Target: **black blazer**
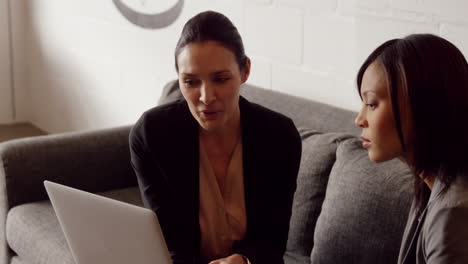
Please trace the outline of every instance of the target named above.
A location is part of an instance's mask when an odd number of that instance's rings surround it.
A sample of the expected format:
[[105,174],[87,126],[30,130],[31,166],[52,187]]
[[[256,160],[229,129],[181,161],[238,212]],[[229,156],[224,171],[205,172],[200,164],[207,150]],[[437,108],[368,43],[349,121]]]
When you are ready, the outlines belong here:
[[[199,194],[199,125],[190,113],[187,103],[183,99],[178,101],[153,108],[144,113],[130,133],[131,163],[136,173],[144,204],[157,214],[172,258],[175,263],[200,263]],[[241,119],[243,150],[243,165],[247,226],[245,239],[234,245],[232,253],[238,253],[246,256],[254,264],[267,264],[282,263],[287,240],[293,198],[301,155],[301,139],[291,119],[287,117],[256,104],[251,103],[241,97],[239,101]]]

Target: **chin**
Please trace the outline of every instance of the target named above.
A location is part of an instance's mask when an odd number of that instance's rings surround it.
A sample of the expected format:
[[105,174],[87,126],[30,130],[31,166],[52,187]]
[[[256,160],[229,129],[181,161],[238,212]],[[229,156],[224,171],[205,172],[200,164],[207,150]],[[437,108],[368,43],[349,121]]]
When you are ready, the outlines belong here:
[[387,160],[381,159],[378,157],[376,157],[369,155],[369,159],[374,162],[377,163],[383,162]]
[[218,130],[220,126],[214,122],[202,122],[204,123],[200,124],[201,128],[206,131],[208,132],[212,132]]
[[379,163],[391,160],[397,157],[392,156],[384,155],[381,154],[383,153],[375,153],[371,151],[369,151],[368,154],[370,160],[376,163]]

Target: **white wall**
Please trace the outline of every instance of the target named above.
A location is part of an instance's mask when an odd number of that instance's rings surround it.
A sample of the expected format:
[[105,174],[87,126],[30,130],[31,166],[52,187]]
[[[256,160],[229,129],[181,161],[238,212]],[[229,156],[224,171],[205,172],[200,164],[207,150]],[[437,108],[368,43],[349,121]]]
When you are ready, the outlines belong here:
[[[14,91],[15,122],[23,122],[32,121],[29,119],[30,113],[35,110],[31,106],[31,102],[28,91],[30,89],[28,80],[29,78],[29,63],[34,63],[35,58],[28,58],[29,40],[33,38],[33,35],[29,34],[29,11],[26,6],[27,1],[19,0],[10,0],[12,36],[12,45],[11,50],[13,57],[13,77],[15,90]],[[32,84],[31,90],[35,88]]]
[[[15,0],[14,8],[15,78],[19,118],[29,120],[46,131],[55,132],[100,128],[134,123],[143,111],[155,105],[164,84],[169,80],[176,78],[173,63],[173,51],[183,25],[191,17],[201,11],[209,9],[223,12],[237,25],[243,37],[248,55],[252,58],[253,66],[250,82],[268,88],[320,101],[356,111],[360,104],[354,83],[355,74],[360,64],[376,46],[391,38],[402,37],[410,33],[434,33],[445,37],[456,44],[464,53],[468,55],[468,1],[458,0],[186,0],[182,14],[178,21],[167,28],[159,30],[148,30],[139,28],[129,23],[118,13],[111,0],[47,0]],[[127,0],[135,7],[148,13],[161,12],[174,4],[177,0]]]
[[12,90],[11,70],[10,53],[10,45],[8,4],[6,0],[0,0],[0,123],[11,123],[13,120]]

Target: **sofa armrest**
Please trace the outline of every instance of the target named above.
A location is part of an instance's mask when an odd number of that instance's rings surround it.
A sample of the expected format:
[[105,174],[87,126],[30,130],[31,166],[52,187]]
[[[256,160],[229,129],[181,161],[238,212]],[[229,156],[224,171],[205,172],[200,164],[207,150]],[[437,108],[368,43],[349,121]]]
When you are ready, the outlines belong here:
[[131,126],[115,128],[93,131],[68,133],[28,138],[10,141],[0,144],[0,186],[4,185],[7,204],[9,208],[21,204],[48,199],[43,184],[44,179],[91,192],[103,192],[108,190],[133,186],[137,184],[135,175],[131,167],[128,141],[128,137]]
[[9,263],[9,258],[11,253],[5,240],[5,228],[7,214],[10,208],[23,204],[48,199],[43,183],[44,180],[48,180],[91,192],[102,192],[114,189],[123,188],[137,185],[136,178],[130,163],[130,157],[128,139],[131,126],[84,132],[77,132],[43,136],[27,138],[9,141],[0,144],[0,263]]

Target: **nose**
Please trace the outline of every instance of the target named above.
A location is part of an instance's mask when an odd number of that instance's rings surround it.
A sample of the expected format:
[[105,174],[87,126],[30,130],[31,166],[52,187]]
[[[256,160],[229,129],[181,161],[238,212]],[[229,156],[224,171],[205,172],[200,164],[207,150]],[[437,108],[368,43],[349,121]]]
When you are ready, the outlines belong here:
[[201,88],[200,89],[200,99],[199,97],[200,102],[201,102],[206,105],[209,105],[216,100],[216,96],[215,89],[212,85],[208,84],[203,84]]
[[367,127],[367,123],[366,119],[365,119],[362,111],[360,111],[355,119],[355,121],[354,122],[357,127],[359,127],[363,128]]

